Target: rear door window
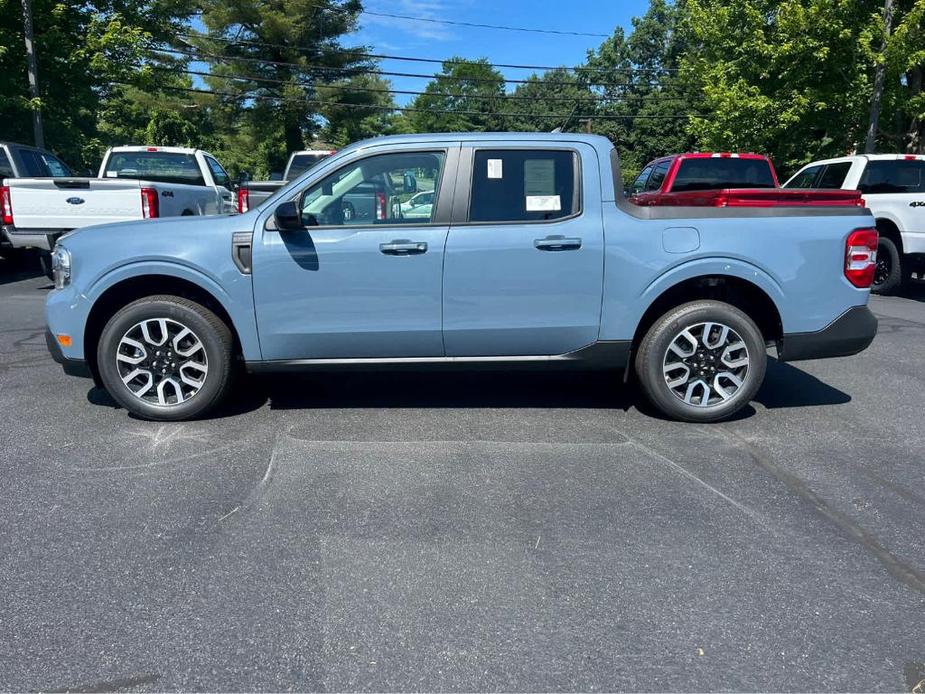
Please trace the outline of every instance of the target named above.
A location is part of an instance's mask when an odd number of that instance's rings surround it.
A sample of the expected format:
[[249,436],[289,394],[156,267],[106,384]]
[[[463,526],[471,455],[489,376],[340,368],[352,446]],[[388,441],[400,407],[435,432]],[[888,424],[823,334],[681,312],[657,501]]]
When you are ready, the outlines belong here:
[[770,165],[766,160],[752,158],[712,157],[710,158],[694,158],[682,160],[672,187],[673,192],[736,188],[774,188],[775,184]]
[[889,193],[916,193],[925,192],[925,162],[916,160],[875,160],[869,161],[861,178],[859,189],[866,194]]
[[815,187],[816,180],[824,167],[820,165],[815,165],[807,168],[798,173],[795,177],[786,183],[783,187],[788,188],[806,189]]
[[475,152],[469,215],[470,222],[524,222],[553,220],[574,215],[580,211],[579,179],[575,153],[567,150],[538,150],[479,150]]
[[816,188],[827,189],[840,189],[842,186],[851,167],[851,162],[842,162],[827,165],[815,185]]
[[645,186],[645,191],[648,192],[660,190],[665,179],[671,162],[664,162],[654,166],[651,174]]

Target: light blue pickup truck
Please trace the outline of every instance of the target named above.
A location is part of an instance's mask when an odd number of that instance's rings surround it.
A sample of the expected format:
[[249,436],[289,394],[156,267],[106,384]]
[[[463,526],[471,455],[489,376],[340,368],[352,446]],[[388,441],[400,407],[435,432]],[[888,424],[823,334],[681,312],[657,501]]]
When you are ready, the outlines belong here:
[[[784,360],[853,355],[869,346],[878,324],[867,306],[876,260],[877,235],[867,210],[849,207],[735,208],[636,207],[624,199],[618,155],[608,139],[586,135],[496,133],[386,137],[354,144],[291,182],[257,208],[238,216],[174,218],[85,228],[62,237],[53,254],[55,288],[47,298],[48,346],[67,373],[91,376],[128,410],[147,419],[180,420],[204,415],[227,395],[240,365],[253,372],[358,367],[433,366],[627,369],[657,409],[675,419],[705,423],[728,417],[747,404],[763,381],[769,346]],[[345,214],[344,199],[361,186],[376,191],[374,219]],[[431,189],[435,193],[429,217],[404,217],[409,196]],[[413,192],[402,182],[414,177]]]

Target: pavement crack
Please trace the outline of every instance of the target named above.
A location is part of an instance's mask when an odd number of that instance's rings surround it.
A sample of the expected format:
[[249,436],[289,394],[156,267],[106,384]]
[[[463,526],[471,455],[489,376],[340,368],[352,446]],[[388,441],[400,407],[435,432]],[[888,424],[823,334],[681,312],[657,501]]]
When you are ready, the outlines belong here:
[[730,432],[731,436],[745,447],[745,451],[757,464],[787,487],[790,491],[809,504],[822,516],[828,520],[880,562],[891,575],[905,585],[925,595],[925,574],[897,556],[881,544],[877,538],[846,514],[834,508],[807,485],[804,480],[780,467],[740,435]]

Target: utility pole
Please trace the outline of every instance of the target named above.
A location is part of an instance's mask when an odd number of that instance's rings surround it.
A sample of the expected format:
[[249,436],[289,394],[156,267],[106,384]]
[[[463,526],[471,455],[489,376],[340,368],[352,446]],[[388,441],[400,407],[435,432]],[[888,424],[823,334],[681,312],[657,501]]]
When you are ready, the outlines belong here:
[[[37,64],[33,36],[32,7],[32,0],[22,0],[24,27],[24,32],[27,60],[28,76],[30,95],[33,100],[38,100],[40,96],[38,83]],[[32,107],[32,117],[34,133],[34,142],[36,147],[44,148],[44,137],[42,117],[40,108]]]
[[870,109],[870,117],[864,152],[871,153],[875,152],[882,96],[885,79],[886,66],[884,62],[887,45],[891,32],[893,13],[893,0],[884,0],[883,18],[884,24],[884,36],[881,51],[881,60],[876,67]]

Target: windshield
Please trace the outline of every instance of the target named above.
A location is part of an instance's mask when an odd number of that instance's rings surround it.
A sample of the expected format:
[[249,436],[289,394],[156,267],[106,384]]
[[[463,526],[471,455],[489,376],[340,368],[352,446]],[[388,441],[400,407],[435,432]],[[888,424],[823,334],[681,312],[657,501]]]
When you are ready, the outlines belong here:
[[699,158],[682,160],[672,188],[674,192],[734,188],[776,188],[769,161],[760,159],[718,158]]
[[113,152],[106,162],[105,177],[141,179],[159,182],[205,186],[205,181],[195,156],[191,154],[151,151],[139,151],[135,152]]

